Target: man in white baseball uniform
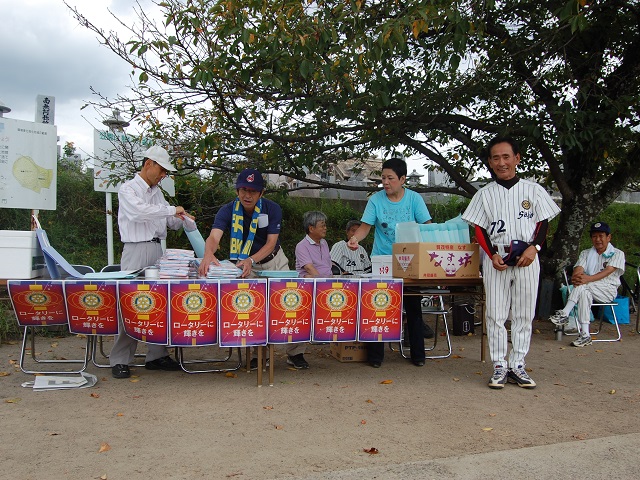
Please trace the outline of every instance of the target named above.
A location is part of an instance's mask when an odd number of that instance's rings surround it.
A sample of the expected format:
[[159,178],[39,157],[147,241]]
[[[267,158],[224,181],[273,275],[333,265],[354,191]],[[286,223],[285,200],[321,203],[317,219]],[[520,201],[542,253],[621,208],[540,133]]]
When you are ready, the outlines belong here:
[[[549,221],[561,211],[543,187],[536,183],[518,178],[515,172],[521,158],[517,142],[509,137],[496,137],[488,145],[488,164],[494,173],[495,179],[476,193],[462,216],[464,220],[475,226],[477,240],[486,254],[483,259],[483,280],[486,298],[486,321],[490,355],[494,368],[493,374],[488,384],[490,388],[502,389],[507,381],[525,388],[533,388],[537,385],[525,370],[525,357],[529,349],[538,290],[540,266],[538,255],[547,233]],[[505,324],[511,313],[512,349],[507,359],[508,336]]]
[[353,236],[360,226],[362,222],[358,220],[350,220],[346,226],[346,240],[342,240],[335,243],[332,247],[330,252],[331,260],[340,267],[342,271],[348,274],[364,274],[372,272],[372,264],[369,256],[365,249],[360,244],[357,250],[350,249],[347,244],[348,240]]
[[615,298],[620,284],[620,276],[624,274],[625,268],[625,254],[610,243],[611,237],[609,225],[603,222],[596,222],[590,228],[592,247],[581,252],[572,273],[571,282],[573,286],[564,309],[558,310],[549,318],[553,323],[560,326],[568,324],[568,315],[577,304],[577,316],[580,333],[578,338],[570,344],[575,347],[583,347],[592,344],[589,328],[591,316],[590,307],[593,302],[610,302]]

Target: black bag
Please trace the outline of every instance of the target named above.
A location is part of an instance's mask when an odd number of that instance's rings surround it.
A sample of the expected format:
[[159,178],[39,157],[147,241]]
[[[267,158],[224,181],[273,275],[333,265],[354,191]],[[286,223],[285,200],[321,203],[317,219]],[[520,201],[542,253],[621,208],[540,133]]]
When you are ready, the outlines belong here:
[[474,333],[474,328],[475,308],[473,304],[457,304],[452,307],[453,317],[453,335],[458,336],[466,335],[470,333]]

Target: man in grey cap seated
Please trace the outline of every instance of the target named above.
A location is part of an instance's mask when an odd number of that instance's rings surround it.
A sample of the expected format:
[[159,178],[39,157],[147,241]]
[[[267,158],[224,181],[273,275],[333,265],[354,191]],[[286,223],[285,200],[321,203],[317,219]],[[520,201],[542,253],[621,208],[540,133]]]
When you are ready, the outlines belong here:
[[591,225],[590,232],[593,247],[580,252],[578,261],[574,267],[570,282],[573,286],[564,309],[558,310],[550,317],[550,321],[559,326],[568,325],[568,315],[577,304],[577,320],[580,332],[579,337],[570,344],[576,347],[583,347],[591,344],[592,340],[589,331],[591,314],[590,307],[593,302],[610,302],[615,298],[620,284],[620,276],[624,274],[625,266],[625,254],[610,243],[611,237],[609,225],[603,222],[598,222]]
[[[121,270],[136,270],[153,265],[163,254],[160,241],[167,237],[167,227],[176,230],[183,226],[183,217],[193,218],[182,206],[172,207],[165,199],[158,185],[169,173],[176,171],[170,160],[168,152],[160,146],[153,146],[143,153],[142,169],[132,179],[122,184],[118,193],[119,206],[118,211],[118,221],[121,239],[124,244],[121,260]],[[121,324],[119,334],[109,356],[113,378],[130,378],[129,364],[133,361],[138,341],[126,335]],[[161,345],[148,344],[145,368],[152,370],[180,370],[179,364],[171,359],[165,346]]]

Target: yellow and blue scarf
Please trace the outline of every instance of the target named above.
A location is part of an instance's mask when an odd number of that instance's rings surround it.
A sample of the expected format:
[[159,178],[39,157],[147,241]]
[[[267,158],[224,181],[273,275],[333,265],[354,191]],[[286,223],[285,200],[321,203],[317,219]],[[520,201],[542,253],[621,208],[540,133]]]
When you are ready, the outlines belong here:
[[259,199],[254,209],[251,222],[249,228],[249,232],[246,240],[243,244],[243,233],[244,229],[243,222],[244,218],[242,205],[238,197],[234,200],[231,228],[230,260],[235,261],[243,260],[249,257],[257,229],[258,225],[258,217],[261,211],[262,203],[262,198]]

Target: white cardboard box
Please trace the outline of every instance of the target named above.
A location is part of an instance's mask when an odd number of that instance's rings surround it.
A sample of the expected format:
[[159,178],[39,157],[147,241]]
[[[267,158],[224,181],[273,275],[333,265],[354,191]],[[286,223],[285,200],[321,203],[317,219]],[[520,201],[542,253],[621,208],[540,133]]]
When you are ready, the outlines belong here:
[[378,255],[374,256],[371,256],[372,268],[372,277],[392,277],[392,255]]
[[29,279],[44,275],[46,268],[44,257],[37,238],[35,231],[26,231],[0,230],[0,277],[2,279]]

